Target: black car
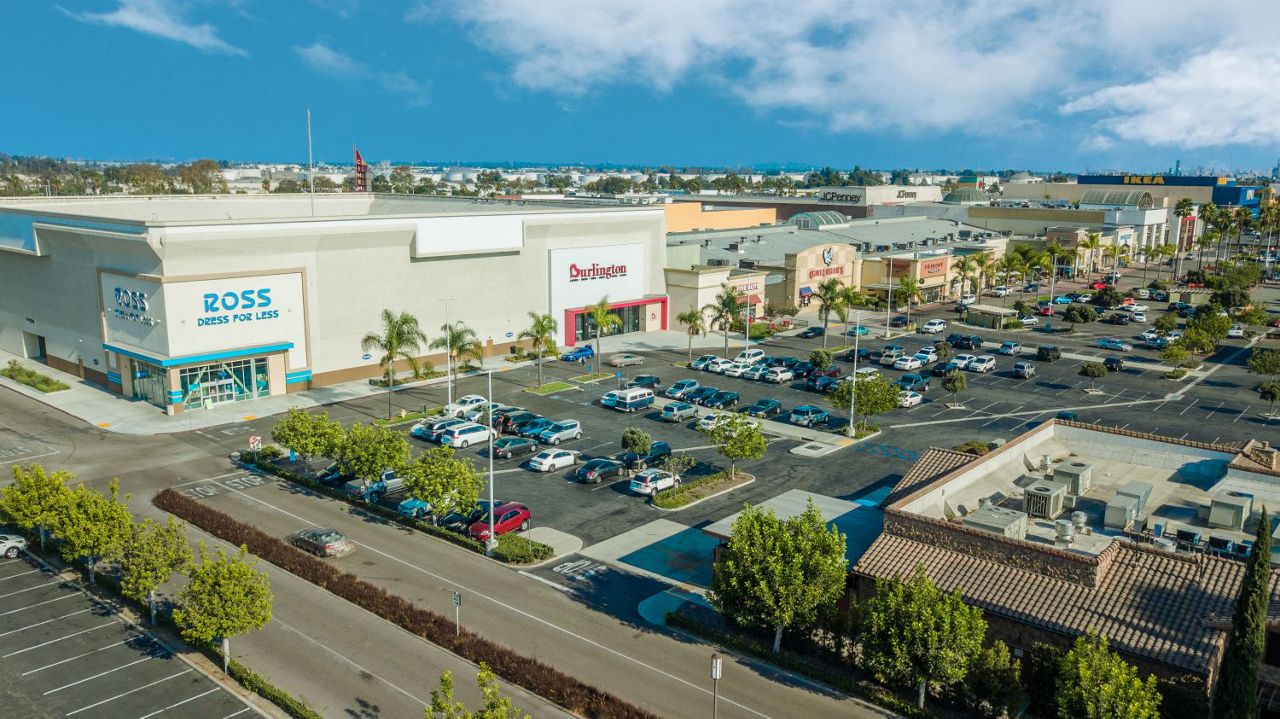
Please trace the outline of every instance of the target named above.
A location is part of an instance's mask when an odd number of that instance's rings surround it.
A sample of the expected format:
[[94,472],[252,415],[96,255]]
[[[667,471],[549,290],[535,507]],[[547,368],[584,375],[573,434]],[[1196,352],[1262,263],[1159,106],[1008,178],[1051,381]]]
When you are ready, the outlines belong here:
[[959,333],[951,333],[946,337],[945,341],[949,344],[954,346],[957,342],[966,337],[966,335]]
[[532,439],[523,437],[509,437],[501,437],[492,443],[491,450],[495,458],[511,459],[516,456],[535,453],[540,449],[538,442]]
[[[487,514],[489,504],[488,500],[480,500],[469,510],[456,510],[446,515],[438,521],[437,525],[453,531],[464,533],[469,529],[471,525]],[[493,506],[500,506],[507,503],[503,500],[494,499]]]
[[814,338],[823,336],[825,334],[825,330],[820,327],[808,327],[799,333],[797,336],[801,338]]
[[773,357],[767,358],[766,365],[770,367],[783,367],[788,369],[792,369],[800,363],[800,359],[789,356],[785,356],[783,357]]
[[790,367],[794,378],[801,379],[809,377],[814,371],[814,366],[809,361],[801,361]]
[[739,393],[730,391],[720,391],[706,400],[704,406],[714,409],[727,409],[737,405],[740,399]]
[[952,343],[955,348],[969,350],[978,350],[982,348],[983,339],[979,336],[975,335],[969,335],[961,337]]
[[1120,312],[1116,312],[1107,319],[1108,322],[1115,325],[1129,325],[1132,321],[1132,319],[1128,313]]
[[867,348],[858,348],[856,351],[852,349],[837,358],[843,361],[854,362],[870,362],[872,357],[872,350]]
[[907,326],[908,322],[907,318],[904,316],[895,316],[890,319],[889,325],[893,328],[903,328]]
[[706,406],[707,401],[720,392],[718,388],[707,386],[701,386],[682,397],[682,400],[688,403]]
[[1104,365],[1109,372],[1113,372],[1122,370],[1125,364],[1124,359],[1116,356],[1108,356],[1103,361]]
[[316,476],[316,480],[327,486],[334,487],[340,487],[350,480],[355,479],[354,475],[343,473],[337,463],[329,465]]
[[836,377],[824,374],[822,375],[814,375],[808,378],[805,383],[805,389],[823,394],[829,393],[835,388],[839,381]]
[[1040,345],[1037,349],[1037,359],[1046,362],[1052,362],[1061,358],[1061,351],[1057,346],[1049,345]]
[[617,457],[617,461],[621,462],[626,470],[637,471],[662,464],[672,453],[669,443],[664,441],[652,442],[649,452],[642,454],[635,452],[624,452]]
[[661,379],[653,375],[639,375],[627,383],[627,387],[636,387],[650,389],[658,389],[661,385]]
[[504,414],[499,416],[495,416],[495,427],[499,432],[509,434],[514,434],[519,427],[528,422],[541,418],[541,416],[535,413],[526,411],[517,411]]
[[931,376],[938,377],[942,377],[954,370],[962,369],[953,362],[949,361],[947,362],[939,362],[932,367],[930,371]]
[[746,407],[741,411],[750,416],[764,418],[770,418],[782,414],[782,407],[780,402],[776,400],[767,398],[763,398]]
[[598,458],[589,461],[579,467],[571,474],[576,481],[591,483],[600,483],[604,478],[621,476],[624,467],[620,462],[608,459]]

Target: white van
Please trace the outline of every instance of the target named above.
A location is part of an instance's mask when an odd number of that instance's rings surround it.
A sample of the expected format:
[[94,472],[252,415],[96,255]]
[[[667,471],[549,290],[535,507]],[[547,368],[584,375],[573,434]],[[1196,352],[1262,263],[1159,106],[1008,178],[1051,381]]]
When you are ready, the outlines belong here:
[[766,356],[764,351],[760,349],[747,349],[738,353],[734,360],[736,362],[748,365],[753,365],[762,362]]
[[490,429],[486,426],[475,423],[469,423],[448,429],[442,437],[441,441],[443,445],[449,446],[460,449],[464,449],[474,444],[481,444],[489,442],[492,436]]
[[614,408],[625,412],[632,412],[652,406],[654,402],[654,395],[651,389],[637,387],[618,391],[614,403]]

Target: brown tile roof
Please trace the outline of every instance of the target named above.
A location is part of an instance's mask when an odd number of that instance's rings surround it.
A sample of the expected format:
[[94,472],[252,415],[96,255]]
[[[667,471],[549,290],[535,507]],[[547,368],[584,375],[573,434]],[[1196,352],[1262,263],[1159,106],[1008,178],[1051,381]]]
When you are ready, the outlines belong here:
[[[1196,561],[1126,544],[1118,547],[1113,561],[1097,586],[1092,588],[955,551],[885,533],[876,540],[852,570],[871,578],[910,574],[917,564],[923,564],[926,575],[947,591],[959,590],[967,601],[988,613],[1067,635],[1076,635],[1092,629],[1106,635],[1116,649],[1200,675],[1208,675],[1218,660],[1227,632],[1205,625],[1209,616],[1230,616],[1245,564],[1234,560],[1206,557],[1203,568]],[[1277,575],[1273,572],[1272,596],[1277,598]]]
[[925,486],[956,469],[978,459],[977,455],[945,449],[931,447],[918,459],[896,485],[883,505],[888,506],[909,495],[918,489]]

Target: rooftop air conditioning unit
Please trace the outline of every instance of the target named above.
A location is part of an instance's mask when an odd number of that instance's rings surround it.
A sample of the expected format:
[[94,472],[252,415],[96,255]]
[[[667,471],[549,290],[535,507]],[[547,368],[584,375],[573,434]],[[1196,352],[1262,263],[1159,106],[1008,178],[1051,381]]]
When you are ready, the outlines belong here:
[[1243,531],[1244,524],[1250,515],[1252,510],[1253,496],[1247,493],[1231,491],[1217,494],[1212,498],[1208,522],[1211,527]]
[[1014,539],[1026,539],[1027,514],[1022,512],[989,504],[980,504],[980,507],[963,518],[963,525]]
[[1134,498],[1136,501],[1136,512],[1140,515],[1144,513],[1146,504],[1152,491],[1152,485],[1149,483],[1135,480],[1131,480],[1121,487],[1117,492],[1117,497],[1125,496]]
[[728,251],[733,252],[741,252],[741,245],[736,242],[728,244]]
[[1053,481],[1034,483],[1025,490],[1025,505],[1030,516],[1040,518],[1052,519],[1063,511],[1067,489],[1066,485]]
[[728,266],[729,263],[727,259],[719,258],[713,258],[706,261],[709,266],[719,267]]
[[758,264],[756,260],[740,259],[738,264],[740,268],[745,269],[752,269],[756,268]]
[[1092,465],[1081,462],[1062,462],[1052,470],[1054,480],[1066,484],[1069,494],[1078,496],[1083,494],[1091,487]]

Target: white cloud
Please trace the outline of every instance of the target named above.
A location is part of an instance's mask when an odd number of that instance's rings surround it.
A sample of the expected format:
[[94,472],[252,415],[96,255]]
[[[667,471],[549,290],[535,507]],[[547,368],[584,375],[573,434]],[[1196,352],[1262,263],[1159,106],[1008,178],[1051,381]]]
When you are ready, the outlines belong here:
[[343,75],[358,75],[366,73],[366,68],[347,55],[335,50],[322,42],[317,41],[306,47],[295,46],[293,50],[310,66],[317,71],[328,74]]
[[317,41],[308,46],[294,46],[293,50],[304,62],[318,72],[331,75],[360,79],[369,79],[378,83],[385,91],[405,97],[410,106],[422,106],[429,103],[428,93],[420,83],[401,70],[390,71],[372,69],[366,65],[320,41]]
[[[622,84],[648,87],[661,94],[687,82],[706,82],[783,122],[817,121],[832,131],[871,130],[910,135],[947,130],[986,136],[1062,124],[1060,111],[1106,115],[1099,127],[1086,128],[1073,140],[1101,148],[1103,141],[1125,140],[1195,146],[1233,141],[1261,142],[1273,140],[1276,89],[1265,87],[1262,78],[1276,76],[1262,63],[1247,72],[1198,44],[1205,37],[1237,50],[1240,59],[1270,54],[1268,32],[1280,24],[1280,3],[1262,5],[1235,0],[1163,0],[1157,11],[1141,0],[1083,0],[1073,3],[1046,3],[1035,0],[912,0],[847,3],[841,0],[650,0],[640,3],[602,3],[597,0],[444,0],[416,5],[406,18],[423,22],[451,16],[469,28],[477,45],[509,60],[516,85],[565,97],[588,97],[600,87]],[[1194,132],[1140,132],[1136,126],[1158,124],[1153,117],[1185,107],[1199,111],[1225,103],[1247,120],[1209,119]],[[1173,91],[1182,95],[1135,110],[1134,100]],[[1173,82],[1184,71],[1196,71],[1200,84]],[[1185,128],[1193,118],[1175,118],[1169,127]],[[1250,94],[1261,101],[1255,109],[1242,108]],[[1175,72],[1170,59],[1192,57]]]
[[115,10],[103,13],[74,12],[58,7],[64,14],[79,21],[115,27],[121,27],[183,43],[208,52],[217,52],[240,56],[248,56],[247,51],[228,43],[219,37],[217,28],[207,23],[192,24],[184,19],[181,12],[168,0],[119,0],[119,5]]

